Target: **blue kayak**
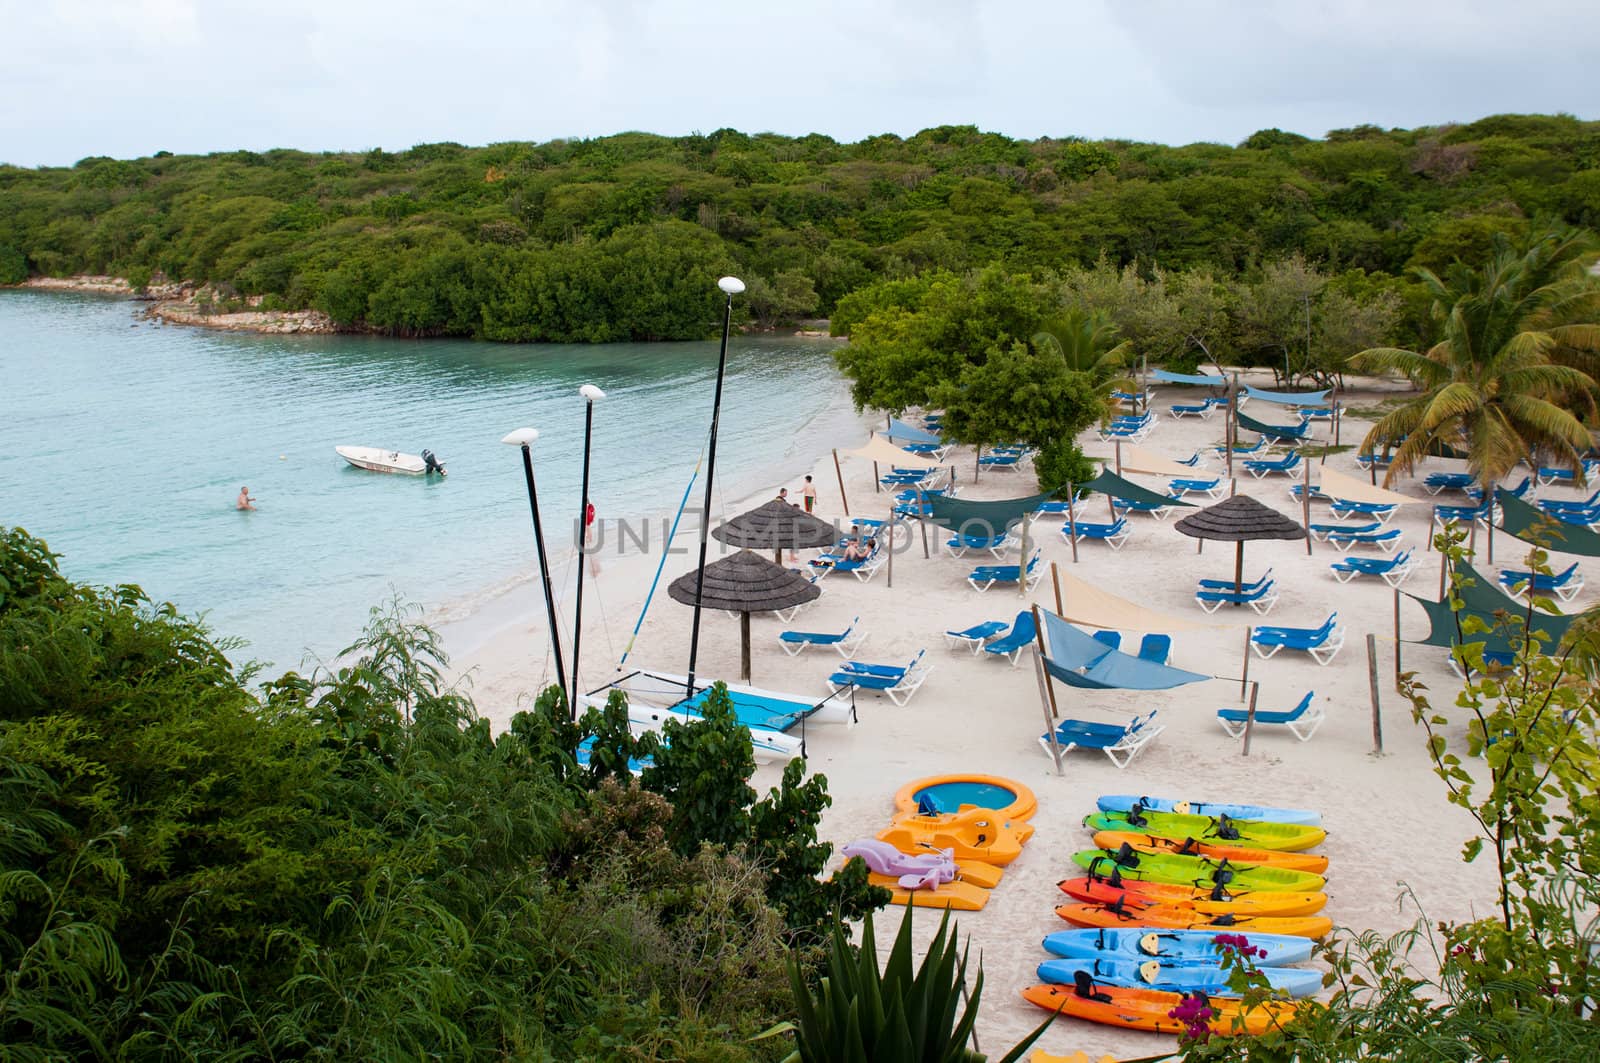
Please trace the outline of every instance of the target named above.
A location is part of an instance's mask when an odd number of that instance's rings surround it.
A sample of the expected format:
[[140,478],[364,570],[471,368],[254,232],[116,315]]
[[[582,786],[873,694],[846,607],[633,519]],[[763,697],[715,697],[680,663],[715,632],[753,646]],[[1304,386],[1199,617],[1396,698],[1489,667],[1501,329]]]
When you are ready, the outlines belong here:
[[[1037,968],[1038,978],[1047,983],[1073,985],[1078,971],[1086,972],[1095,982],[1109,986],[1150,989],[1176,993],[1204,992],[1209,995],[1226,996],[1233,994],[1228,985],[1229,972],[1218,966],[1191,966],[1164,965],[1158,960],[1120,960],[1101,957],[1093,959],[1056,959],[1043,962]],[[1313,996],[1321,987],[1323,975],[1318,970],[1287,967],[1259,967],[1259,971],[1274,989],[1281,989],[1293,997]]]
[[1318,811],[1243,804],[1207,802],[1128,795],[1101,795],[1097,802],[1099,809],[1106,812],[1128,812],[1137,801],[1145,811],[1169,812],[1217,817],[1225,814],[1229,819],[1266,821],[1281,823],[1317,826],[1321,824],[1321,815]]
[[[1189,966],[1196,965],[1220,966],[1220,954],[1215,943],[1217,936],[1227,929],[1164,930],[1148,927],[1065,930],[1051,934],[1043,939],[1043,947],[1053,955],[1073,959],[1102,958],[1139,961],[1155,958],[1167,965]],[[1256,961],[1273,967],[1304,962],[1311,958],[1315,941],[1305,937],[1280,934],[1245,932],[1250,946],[1267,950],[1267,956]]]

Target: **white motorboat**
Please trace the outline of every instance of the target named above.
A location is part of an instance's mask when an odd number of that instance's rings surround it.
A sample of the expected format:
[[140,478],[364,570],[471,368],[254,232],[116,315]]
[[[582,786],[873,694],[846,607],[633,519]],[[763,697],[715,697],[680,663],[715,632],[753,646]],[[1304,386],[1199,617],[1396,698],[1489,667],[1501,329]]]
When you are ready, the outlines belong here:
[[418,475],[436,473],[442,477],[447,475],[445,468],[429,450],[424,450],[420,456],[402,452],[373,447],[341,445],[335,447],[336,453],[353,466],[376,472]]

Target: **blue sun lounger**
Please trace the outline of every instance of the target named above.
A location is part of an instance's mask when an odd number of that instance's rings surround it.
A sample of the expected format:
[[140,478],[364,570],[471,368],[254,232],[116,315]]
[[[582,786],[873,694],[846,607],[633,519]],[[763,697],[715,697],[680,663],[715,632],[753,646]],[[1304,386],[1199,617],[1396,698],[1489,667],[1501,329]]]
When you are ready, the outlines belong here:
[[1174,479],[1169,482],[1169,490],[1175,498],[1182,498],[1191,493],[1202,493],[1213,499],[1219,498],[1224,490],[1220,476],[1207,479]]
[[[1287,727],[1300,742],[1307,742],[1325,719],[1325,711],[1315,702],[1315,691],[1308,691],[1296,707],[1286,711],[1255,711],[1255,721],[1256,725],[1277,725]],[[1238,738],[1244,734],[1249,716],[1248,709],[1223,708],[1217,712],[1218,722],[1231,737]]]
[[1280,597],[1274,581],[1269,580],[1260,586],[1236,592],[1230,587],[1226,590],[1202,588],[1196,591],[1195,598],[1205,612],[1214,613],[1223,605],[1248,605],[1258,614],[1267,615]]
[[1563,512],[1585,512],[1593,510],[1600,505],[1600,490],[1596,490],[1587,500],[1559,500],[1547,499],[1539,500],[1538,505],[1543,512],[1554,515]]
[[1339,499],[1331,499],[1331,514],[1340,519],[1349,519],[1353,517],[1372,517],[1382,524],[1387,524],[1397,511],[1398,505],[1394,504],[1355,502]]
[[[1228,579],[1201,578],[1198,583],[1201,590],[1224,590],[1231,591],[1235,589],[1235,581]],[[1239,589],[1243,591],[1252,591],[1272,582],[1274,570],[1269,567],[1261,578],[1253,581],[1245,582]]]
[[862,690],[887,694],[896,705],[905,705],[925,680],[932,667],[923,663],[925,650],[920,650],[905,667],[866,664],[850,661],[828,678],[831,693],[835,693],[852,686]]
[[1394,552],[1403,536],[1403,529],[1391,528],[1386,530],[1348,531],[1335,531],[1328,534],[1326,540],[1342,552],[1347,552],[1353,547],[1359,545],[1370,545],[1379,547],[1385,554]]
[[1298,451],[1293,451],[1283,457],[1275,460],[1262,459],[1258,460],[1247,460],[1243,463],[1245,469],[1258,479],[1273,473],[1293,473],[1298,469],[1302,459]]
[[997,559],[1017,541],[1007,532],[1002,532],[995,536],[957,535],[946,541],[946,547],[953,556],[962,557],[969,551],[976,550],[987,551]]
[[1031,610],[1018,612],[1010,631],[1003,637],[982,647],[983,653],[1009,659],[1011,665],[1015,667],[1025,649],[1034,644],[1036,637],[1036,628]]
[[1476,522],[1487,527],[1494,510],[1494,503],[1488,499],[1478,505],[1467,506],[1435,505],[1433,515],[1434,522],[1442,527],[1452,521],[1467,523]]
[[991,453],[979,457],[977,463],[980,468],[1018,472],[1022,456],[1018,454],[1010,454]]
[[1120,550],[1123,545],[1131,536],[1131,529],[1126,518],[1119,518],[1113,523],[1076,522],[1063,524],[1061,533],[1064,540],[1071,541],[1074,526],[1079,541],[1103,541],[1116,550]]
[[[1163,731],[1164,727],[1152,723],[1157,712],[1153,711],[1145,716],[1133,718],[1126,726],[1065,719],[1055,729],[1056,744],[1064,754],[1075,748],[1096,749],[1103,751],[1117,768],[1123,769],[1146,745]],[[1051,737],[1048,733],[1040,737],[1039,743],[1047,754],[1052,754]]]
[[1321,625],[1315,628],[1303,628],[1264,626],[1255,628],[1251,636],[1251,645],[1261,659],[1269,659],[1283,648],[1309,653],[1319,665],[1327,665],[1342,647],[1345,637],[1345,629],[1337,624],[1336,611]]
[[1039,566],[1041,551],[1035,550],[1024,571],[1020,565],[986,565],[977,567],[968,577],[969,584],[982,593],[997,583],[1016,585],[1020,579],[1024,579],[1026,587],[1030,589],[1036,585],[1042,577],[1043,573]]
[[796,656],[810,646],[834,648],[844,659],[851,659],[866,637],[866,631],[857,631],[856,627],[860,619],[857,615],[842,633],[822,633],[794,631],[790,630],[779,633],[780,644],[788,655]]
[[1393,456],[1389,454],[1376,454],[1367,453],[1358,454],[1356,460],[1359,467],[1366,470],[1377,469],[1388,469],[1392,463]]
[[1147,513],[1158,520],[1164,520],[1174,507],[1167,503],[1178,501],[1181,496],[1173,495],[1168,497],[1167,502],[1161,503],[1139,501],[1122,498],[1112,498],[1111,505],[1114,510],[1124,513]]
[[1424,477],[1423,484],[1424,488],[1431,494],[1437,494],[1445,490],[1463,491],[1473,486],[1475,481],[1472,475],[1468,473],[1432,473]]
[[1164,665],[1169,661],[1172,642],[1170,635],[1158,633],[1149,633],[1142,637],[1137,657],[1141,659]]
[[1008,629],[1004,621],[986,621],[958,631],[948,629],[945,634],[952,650],[960,648],[969,647],[976,656],[991,639]]
[[[1557,483],[1564,484],[1573,484],[1577,481],[1572,469],[1559,467],[1540,467],[1537,472],[1538,481],[1541,486],[1546,486]],[[1600,461],[1584,459],[1581,464],[1585,480],[1592,478],[1600,471]]]
[[1320,541],[1327,541],[1331,535],[1337,533],[1346,534],[1369,533],[1380,531],[1381,527],[1379,522],[1373,521],[1361,524],[1339,524],[1313,523],[1309,525],[1309,532],[1313,539]]
[[1408,549],[1390,558],[1346,557],[1329,565],[1338,582],[1347,582],[1359,575],[1375,575],[1381,577],[1390,587],[1396,587],[1408,577],[1414,565],[1413,552]]
[[1548,575],[1516,570],[1501,570],[1498,576],[1498,582],[1518,597],[1526,596],[1530,591],[1541,596],[1557,595],[1562,601],[1570,601],[1584,587],[1584,577],[1577,571],[1579,563],[1575,562],[1558,574]]

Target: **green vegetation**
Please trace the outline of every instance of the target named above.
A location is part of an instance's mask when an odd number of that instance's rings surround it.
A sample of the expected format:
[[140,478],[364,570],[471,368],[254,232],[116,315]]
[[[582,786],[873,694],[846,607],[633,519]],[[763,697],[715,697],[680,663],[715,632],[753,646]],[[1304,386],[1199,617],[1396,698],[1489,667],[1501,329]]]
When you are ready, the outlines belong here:
[[[759,324],[834,312],[842,297],[870,283],[941,269],[959,275],[995,264],[1020,275],[1086,266],[1104,255],[1111,265],[1252,281],[1295,254],[1326,276],[1399,277],[1413,265],[1437,269],[1483,258],[1493,237],[1536,215],[1586,227],[1600,224],[1600,124],[1564,116],[1500,115],[1467,124],[1386,131],[1367,126],[1331,132],[1321,141],[1267,129],[1234,147],[1203,143],[1179,147],[1070,137],[1017,140],[956,125],[842,145],[825,136],[748,135],[730,129],[675,138],[629,133],[599,139],[489,145],[425,144],[400,153],[235,152],[122,160],[91,156],[68,168],[0,167],[0,282],[83,272],[211,283],[226,297],[263,296],[269,308],[321,308],[342,325],[394,333],[470,335],[494,340],[595,340],[704,337],[717,319],[716,274],[736,271],[751,284],[745,311]],[[1258,307],[1268,324],[1297,308],[1303,347],[1306,291]]]
[[[63,581],[43,543],[13,528],[0,533],[0,1041],[6,1059],[302,1058],[333,1059],[499,1058],[744,1060],[782,1052],[781,1044],[746,1040],[794,1012],[785,968],[818,962],[834,910],[854,919],[887,900],[859,863],[826,887],[814,881],[830,852],[815,840],[826,784],[791,765],[781,786],[759,801],[747,785],[749,740],[722,694],[709,700],[707,722],[634,743],[620,699],[572,724],[558,692],[551,689],[498,736],[440,676],[443,662],[432,635],[396,609],[379,613],[336,672],[280,676],[255,693],[202,628],[128,585],[100,591]],[[628,754],[655,756],[642,786],[626,775]],[[591,735],[596,748],[585,766],[575,753]]]
[[1427,270],[1419,271],[1433,298],[1433,315],[1440,323],[1441,339],[1424,353],[1390,347],[1362,350],[1350,363],[1366,372],[1399,372],[1421,388],[1421,394],[1379,419],[1363,441],[1363,452],[1394,450],[1386,484],[1442,445],[1466,451],[1470,469],[1487,492],[1524,460],[1580,470],[1579,458],[1592,447],[1590,432],[1570,410],[1594,416],[1600,350],[1600,280],[1586,268],[1596,247],[1588,234],[1565,228],[1529,233],[1514,241],[1503,233],[1494,234],[1492,253],[1482,268],[1456,263],[1444,279]]

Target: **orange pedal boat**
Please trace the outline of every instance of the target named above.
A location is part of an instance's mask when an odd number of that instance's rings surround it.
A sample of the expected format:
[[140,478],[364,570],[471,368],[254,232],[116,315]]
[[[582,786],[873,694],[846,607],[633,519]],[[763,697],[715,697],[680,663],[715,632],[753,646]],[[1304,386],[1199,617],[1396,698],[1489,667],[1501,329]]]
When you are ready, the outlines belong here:
[[957,813],[926,816],[914,814],[896,817],[893,825],[876,836],[904,852],[913,853],[925,848],[950,849],[957,860],[975,860],[999,866],[1008,864],[1020,855],[1022,843],[1032,836],[1034,829],[1030,824],[1002,820],[991,810],[967,806]]
[[1244,892],[1232,894],[1219,890],[1207,890],[1184,885],[1127,880],[1115,885],[1103,878],[1085,877],[1062,880],[1057,887],[1080,902],[1107,904],[1121,902],[1129,906],[1162,906],[1191,909],[1208,915],[1293,916],[1313,915],[1326,905],[1327,894],[1319,892]]
[[[1021,992],[1026,1001],[1047,1010],[1109,1025],[1168,1034],[1183,1033],[1186,1024],[1168,1014],[1189,999],[1182,994],[1153,990],[1099,986],[1091,982],[1085,987],[1051,984],[1030,986]],[[1215,1013],[1209,1024],[1212,1034],[1227,1036],[1238,1034],[1257,1035],[1287,1023],[1298,1007],[1313,1006],[1302,1002],[1267,1002],[1244,1011],[1239,999],[1211,997],[1207,1001]]]

